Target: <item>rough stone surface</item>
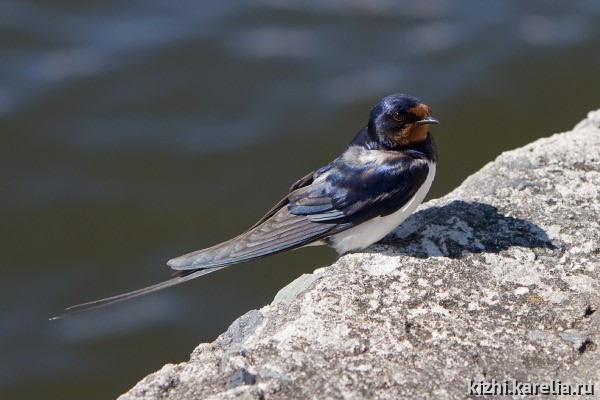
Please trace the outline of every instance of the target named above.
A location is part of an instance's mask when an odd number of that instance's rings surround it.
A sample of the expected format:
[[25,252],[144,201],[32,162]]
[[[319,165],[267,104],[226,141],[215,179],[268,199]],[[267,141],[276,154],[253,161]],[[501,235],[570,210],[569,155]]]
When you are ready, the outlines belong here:
[[196,347],[189,362],[166,366],[142,380],[120,399],[174,399],[417,398],[467,398],[467,381],[511,381],[532,382],[595,383],[595,396],[600,390],[600,294],[600,110],[589,114],[573,131],[538,140],[522,148],[502,154],[445,197],[426,203],[391,236],[364,252],[345,255],[331,265],[301,277],[280,292],[272,304],[245,314],[214,342]]

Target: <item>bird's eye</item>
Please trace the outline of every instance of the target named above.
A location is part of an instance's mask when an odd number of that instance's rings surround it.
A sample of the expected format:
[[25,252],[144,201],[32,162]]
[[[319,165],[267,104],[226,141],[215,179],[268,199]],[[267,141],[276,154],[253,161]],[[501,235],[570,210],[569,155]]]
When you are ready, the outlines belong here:
[[395,111],[392,113],[392,117],[395,121],[403,123],[405,122],[405,118],[400,111]]

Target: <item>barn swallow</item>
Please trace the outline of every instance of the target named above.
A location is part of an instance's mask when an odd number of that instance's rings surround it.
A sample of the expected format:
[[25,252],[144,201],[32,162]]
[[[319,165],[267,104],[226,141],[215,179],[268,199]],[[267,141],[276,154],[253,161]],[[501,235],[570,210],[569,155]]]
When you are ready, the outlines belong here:
[[428,126],[439,122],[431,116],[430,108],[416,98],[405,94],[394,94],[384,98],[371,109],[367,126],[361,129],[339,157],[323,167],[306,175],[291,186],[289,193],[248,230],[228,241],[172,259],[167,264],[176,271],[171,279],[139,290],[71,307],[54,320],[143,295],[199,277],[231,265],[310,245],[325,244],[332,247],[340,254],[363,249],[380,240],[405,220],[423,200],[431,186],[436,170],[437,150]]

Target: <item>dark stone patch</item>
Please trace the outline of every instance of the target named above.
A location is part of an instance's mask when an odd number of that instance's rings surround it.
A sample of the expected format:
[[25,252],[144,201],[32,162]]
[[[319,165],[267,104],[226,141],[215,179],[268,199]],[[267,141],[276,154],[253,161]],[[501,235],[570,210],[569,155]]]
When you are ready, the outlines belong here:
[[256,380],[256,376],[245,369],[242,368],[237,370],[228,378],[226,386],[227,389],[231,389],[239,386],[246,385],[251,385],[255,384]]

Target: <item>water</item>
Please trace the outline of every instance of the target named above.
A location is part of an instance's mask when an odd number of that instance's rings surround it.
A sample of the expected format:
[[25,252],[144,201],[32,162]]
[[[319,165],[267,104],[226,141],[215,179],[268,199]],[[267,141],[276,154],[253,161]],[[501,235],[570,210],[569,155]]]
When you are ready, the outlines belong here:
[[242,313],[269,303],[280,288],[301,274],[332,262],[335,253],[325,248],[310,248],[226,269],[175,289],[58,323],[46,320],[66,306],[138,288],[168,278],[166,259],[225,240],[247,228],[279,199],[294,180],[334,158],[365,122],[370,107],[384,95],[401,90],[425,100],[442,124],[433,128],[442,157],[430,197],[442,196],[501,152],[573,126],[588,110],[600,107],[599,78],[600,3],[593,1],[476,2],[431,0],[407,2],[362,0],[225,2],[155,1],[85,2],[3,0],[0,10],[0,173],[3,192],[1,204],[0,352],[2,356],[0,398],[112,399],[167,362],[183,362],[197,343],[212,340]]

